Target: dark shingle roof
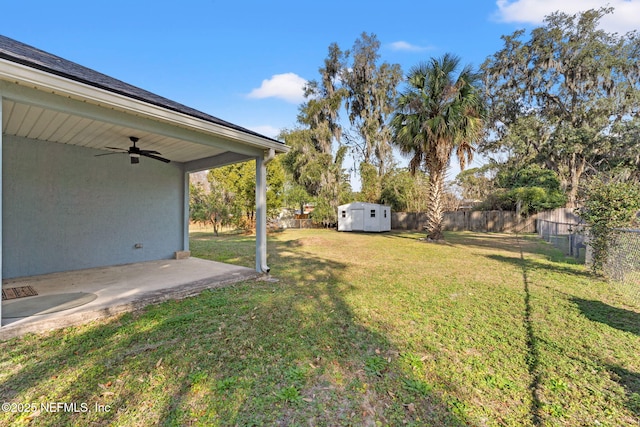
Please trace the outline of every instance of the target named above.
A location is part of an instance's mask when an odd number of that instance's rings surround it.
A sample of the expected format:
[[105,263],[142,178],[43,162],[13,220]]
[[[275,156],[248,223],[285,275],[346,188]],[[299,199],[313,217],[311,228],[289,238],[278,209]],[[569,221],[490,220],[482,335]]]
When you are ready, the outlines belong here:
[[0,35],[0,58],[63,77],[95,87],[177,112],[245,133],[278,142],[278,141],[255,132],[194,109],[129,84],[75,63],[4,36]]

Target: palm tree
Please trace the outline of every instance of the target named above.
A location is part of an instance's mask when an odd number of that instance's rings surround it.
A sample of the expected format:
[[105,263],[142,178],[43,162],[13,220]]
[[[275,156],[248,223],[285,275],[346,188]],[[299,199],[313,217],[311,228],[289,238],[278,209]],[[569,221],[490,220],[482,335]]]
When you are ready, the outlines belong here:
[[403,154],[410,156],[409,167],[412,175],[423,166],[429,176],[429,192],[427,212],[427,238],[435,241],[444,239],[442,231],[442,219],[443,211],[441,202],[445,176],[452,155],[455,151],[462,170],[472,159],[475,144],[482,135],[484,127],[484,104],[478,87],[479,77],[469,66],[464,67],[456,78],[455,74],[461,61],[456,55],[446,54],[440,58],[434,58],[411,69],[407,79],[408,88],[399,98],[397,111],[394,115],[391,122],[394,133],[394,143]]

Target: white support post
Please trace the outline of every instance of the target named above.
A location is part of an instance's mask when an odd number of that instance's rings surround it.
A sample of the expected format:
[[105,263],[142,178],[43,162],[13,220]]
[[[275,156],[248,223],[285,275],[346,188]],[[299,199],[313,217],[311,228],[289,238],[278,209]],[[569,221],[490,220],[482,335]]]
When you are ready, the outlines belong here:
[[260,273],[268,273],[268,266],[264,272],[264,267],[266,267],[266,223],[266,167],[263,156],[256,159],[256,190],[255,194],[256,198],[256,271]]
[[[2,178],[3,172],[2,163],[3,141],[2,129],[3,117],[3,112],[2,108],[3,100],[2,94],[0,91],[0,295],[2,288],[2,278],[3,280],[2,271],[3,270],[2,263],[3,258],[2,249],[2,224],[3,214],[2,201],[3,197],[2,190]],[[2,302],[0,296],[0,328],[2,324]]]
[[267,163],[271,161],[275,155],[274,149],[265,152],[265,156],[256,158],[256,249],[256,271],[260,273],[268,274],[270,269],[267,265],[267,217],[266,194],[267,189],[266,180],[266,169]]
[[189,236],[190,210],[190,187],[189,183],[190,175],[188,171],[183,171],[183,234],[183,246],[182,251],[187,253],[190,249]]

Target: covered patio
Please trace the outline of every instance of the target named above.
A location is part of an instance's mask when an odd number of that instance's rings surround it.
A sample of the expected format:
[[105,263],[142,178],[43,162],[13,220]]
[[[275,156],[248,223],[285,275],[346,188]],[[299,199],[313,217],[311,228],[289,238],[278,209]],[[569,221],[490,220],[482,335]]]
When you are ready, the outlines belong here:
[[[9,335],[9,329],[28,325],[32,320],[15,316],[14,310],[49,294],[83,294],[74,302],[61,302],[65,308],[96,295],[96,299],[65,311],[65,317],[80,318],[84,309],[108,313],[122,306],[152,301],[151,295],[204,281],[216,286],[229,278],[258,276],[269,273],[266,256],[266,165],[276,154],[288,151],[283,143],[110,77],[72,62],[0,35],[0,136],[1,176],[0,197],[1,279],[3,289],[28,282],[37,289],[38,295],[2,302],[0,339]],[[256,162],[256,251],[255,270],[189,259],[189,173],[251,160]],[[45,308],[31,315],[41,324],[50,314]]]
[[37,296],[12,299],[3,302],[1,339],[7,339],[30,332],[39,332],[71,326],[139,309],[147,305],[173,299],[179,299],[195,295],[206,289],[215,289],[241,281],[259,278],[263,275],[249,268],[195,258],[151,261],[119,266],[102,267],[6,280],[2,287],[8,289],[29,286],[37,292]]

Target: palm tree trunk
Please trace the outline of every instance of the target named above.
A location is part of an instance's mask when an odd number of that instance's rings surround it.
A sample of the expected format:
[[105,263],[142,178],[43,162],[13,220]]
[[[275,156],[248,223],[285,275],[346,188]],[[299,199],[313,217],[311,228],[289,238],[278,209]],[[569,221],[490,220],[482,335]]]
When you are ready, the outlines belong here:
[[445,170],[441,167],[435,166],[429,169],[429,191],[427,213],[427,224],[426,228],[427,234],[427,238],[434,241],[443,240],[444,236],[442,230],[443,213],[442,200],[442,191],[443,193]]

